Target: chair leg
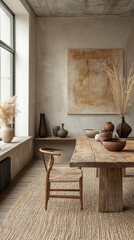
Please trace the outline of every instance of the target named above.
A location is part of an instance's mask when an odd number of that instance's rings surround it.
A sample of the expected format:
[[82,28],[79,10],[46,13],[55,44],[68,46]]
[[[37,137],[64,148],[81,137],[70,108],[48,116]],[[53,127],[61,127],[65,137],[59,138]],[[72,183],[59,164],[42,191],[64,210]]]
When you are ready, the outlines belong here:
[[81,210],[83,210],[83,178],[81,177],[79,181],[80,197],[80,202]]
[[47,210],[47,206],[49,198],[50,187],[50,183],[48,183],[50,182],[46,183],[46,187],[45,196],[45,210]]

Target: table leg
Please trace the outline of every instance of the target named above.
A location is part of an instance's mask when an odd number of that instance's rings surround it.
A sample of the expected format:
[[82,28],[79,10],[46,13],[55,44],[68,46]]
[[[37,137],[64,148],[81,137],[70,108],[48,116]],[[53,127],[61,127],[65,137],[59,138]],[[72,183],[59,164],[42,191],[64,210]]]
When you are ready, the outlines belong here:
[[[126,177],[126,168],[122,168],[122,177]],[[99,177],[99,168],[96,168],[96,177]]]
[[96,177],[99,177],[99,168],[96,168]]
[[126,168],[122,168],[122,177],[126,177]]
[[120,168],[100,168],[99,181],[99,212],[119,212],[123,211],[123,207],[122,190],[122,169]]

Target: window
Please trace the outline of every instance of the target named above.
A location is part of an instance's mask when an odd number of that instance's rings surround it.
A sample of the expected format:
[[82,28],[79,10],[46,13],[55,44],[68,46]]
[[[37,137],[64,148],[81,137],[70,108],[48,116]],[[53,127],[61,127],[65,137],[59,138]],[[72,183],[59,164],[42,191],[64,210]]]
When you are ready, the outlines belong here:
[[14,93],[14,71],[15,65],[14,67],[15,57],[15,49],[14,51],[15,46],[14,39],[15,39],[14,32],[14,13],[9,9],[5,3],[1,0],[0,5],[0,102],[2,102],[6,100],[11,97]]

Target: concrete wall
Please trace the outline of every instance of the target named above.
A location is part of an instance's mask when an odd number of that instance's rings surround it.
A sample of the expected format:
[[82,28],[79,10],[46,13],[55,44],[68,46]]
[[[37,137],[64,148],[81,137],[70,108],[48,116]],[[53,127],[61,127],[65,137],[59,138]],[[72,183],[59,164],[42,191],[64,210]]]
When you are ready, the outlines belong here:
[[[72,18],[37,18],[37,70],[36,93],[36,135],[38,135],[39,118],[39,114],[43,112],[46,114],[47,124],[49,130],[49,134],[51,134],[51,126],[65,123],[65,128],[69,131],[69,135],[84,135],[82,129],[87,128],[93,128],[102,129],[106,121],[112,121],[117,126],[120,121],[120,115],[67,115],[67,51],[69,48],[80,49],[113,49],[124,48],[124,71],[127,75],[131,64],[134,59],[134,46],[133,42],[134,38],[134,18],[104,17]],[[126,116],[126,120],[133,128],[133,132],[130,136],[134,136],[134,107],[130,107],[127,112]]]
[[36,16],[25,0],[21,0],[21,2],[27,11],[29,15],[29,85],[28,92],[29,90],[28,97],[28,135],[31,136],[35,136],[35,91],[36,73]]

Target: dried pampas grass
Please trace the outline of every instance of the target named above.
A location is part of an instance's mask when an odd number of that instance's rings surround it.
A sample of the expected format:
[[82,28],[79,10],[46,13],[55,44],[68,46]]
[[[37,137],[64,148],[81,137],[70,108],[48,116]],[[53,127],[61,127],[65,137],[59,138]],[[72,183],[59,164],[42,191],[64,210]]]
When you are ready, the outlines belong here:
[[105,73],[105,74],[110,82],[111,88],[115,102],[120,112],[122,118],[123,117],[124,117],[128,106],[131,106],[132,100],[133,102],[134,92],[134,74],[132,74],[134,70],[134,63],[132,63],[129,73],[128,77],[125,81],[124,75],[120,72],[118,70],[116,66],[118,66],[117,61],[115,63],[109,61],[109,64],[105,65],[103,69]]
[[17,116],[20,111],[17,108],[16,100],[16,96],[14,96],[12,97],[5,102],[0,104],[0,122],[1,126],[3,124],[12,124],[15,117],[16,116]]

